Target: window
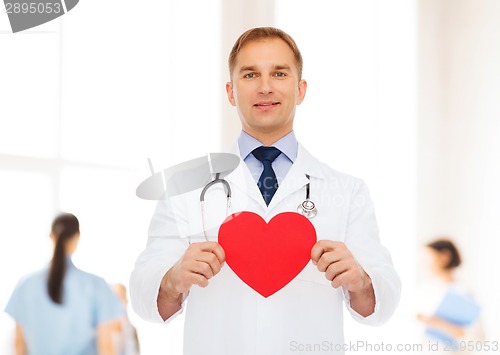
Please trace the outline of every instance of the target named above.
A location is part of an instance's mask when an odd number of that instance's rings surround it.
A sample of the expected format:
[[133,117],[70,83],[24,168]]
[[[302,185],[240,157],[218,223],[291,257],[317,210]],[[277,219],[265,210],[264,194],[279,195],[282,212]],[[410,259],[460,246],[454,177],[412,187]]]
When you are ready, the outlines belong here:
[[[0,251],[2,267],[11,269],[0,292],[2,310],[19,278],[47,263],[51,259],[52,247],[48,237],[51,222],[56,212],[62,210],[74,213],[80,219],[82,237],[73,261],[82,269],[105,277],[107,281],[127,284],[137,256],[146,245],[147,229],[155,206],[154,202],[141,200],[135,196],[135,188],[151,174],[146,158],[151,158],[156,170],[203,155],[208,151],[218,149],[223,86],[220,50],[220,5],[218,1],[181,1],[128,3],[120,1],[80,3],[67,15],[41,26],[14,35],[2,16],[0,27],[1,64],[0,109],[0,210],[2,214]],[[170,351],[180,353],[182,348],[182,319],[161,330],[141,320],[130,310],[130,315],[140,334],[143,353],[155,353],[159,343],[165,348],[165,339],[169,339]],[[10,349],[12,345],[12,321],[2,311],[0,349]]]

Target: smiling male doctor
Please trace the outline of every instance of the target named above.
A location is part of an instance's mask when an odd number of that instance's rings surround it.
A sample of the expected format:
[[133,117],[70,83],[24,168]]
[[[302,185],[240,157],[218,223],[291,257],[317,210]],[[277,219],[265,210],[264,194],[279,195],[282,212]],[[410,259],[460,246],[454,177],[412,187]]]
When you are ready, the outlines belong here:
[[[242,161],[236,170],[226,177],[232,189],[232,212],[247,211],[259,214],[267,221],[279,213],[295,211],[304,198],[305,185],[310,182],[312,198],[318,209],[318,215],[310,220],[315,228],[318,240],[311,250],[311,260],[297,277],[270,297],[265,298],[241,281],[225,263],[226,254],[217,240],[217,230],[225,216],[223,209],[225,196],[222,186],[207,194],[208,203],[206,220],[214,227],[208,231],[210,241],[196,240],[202,230],[198,191],[159,202],[151,222],[147,247],[139,257],[130,280],[131,299],[134,310],[145,319],[159,322],[170,321],[186,307],[184,353],[191,355],[209,354],[248,355],[316,353],[343,354],[343,302],[356,321],[377,326],[390,318],[399,302],[401,285],[388,252],[380,243],[374,211],[367,188],[361,180],[336,171],[316,160],[297,142],[293,130],[295,110],[305,97],[307,84],[302,78],[302,57],[293,39],[279,29],[267,27],[248,30],[236,41],[229,57],[230,82],[225,85],[229,102],[236,107],[242,124],[242,132],[233,151],[241,156]],[[267,190],[266,181],[260,181],[265,174],[268,181],[277,181],[277,190]],[[272,157],[262,158],[267,150]]]

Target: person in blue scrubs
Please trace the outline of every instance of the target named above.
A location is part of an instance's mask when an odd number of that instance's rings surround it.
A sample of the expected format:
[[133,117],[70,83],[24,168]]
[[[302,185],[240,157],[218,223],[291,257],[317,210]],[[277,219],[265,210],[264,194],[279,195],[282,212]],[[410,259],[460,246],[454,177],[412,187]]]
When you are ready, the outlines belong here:
[[92,355],[115,354],[113,347],[112,334],[117,322],[124,314],[120,301],[105,280],[95,275],[80,270],[72,263],[71,256],[77,247],[80,236],[78,219],[72,214],[64,213],[57,216],[53,222],[50,236],[54,243],[54,251],[50,266],[21,279],[13,292],[5,310],[16,322],[15,346],[17,355],[23,354],[38,355]]

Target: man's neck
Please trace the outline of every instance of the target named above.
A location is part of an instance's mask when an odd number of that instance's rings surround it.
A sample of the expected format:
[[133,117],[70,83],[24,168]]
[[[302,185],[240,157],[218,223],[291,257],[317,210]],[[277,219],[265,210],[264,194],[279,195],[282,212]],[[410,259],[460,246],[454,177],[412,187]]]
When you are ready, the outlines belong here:
[[291,130],[280,132],[258,133],[260,132],[251,132],[244,130],[243,131],[254,138],[260,142],[265,146],[270,146],[277,142],[279,140],[284,137],[292,131],[292,128]]

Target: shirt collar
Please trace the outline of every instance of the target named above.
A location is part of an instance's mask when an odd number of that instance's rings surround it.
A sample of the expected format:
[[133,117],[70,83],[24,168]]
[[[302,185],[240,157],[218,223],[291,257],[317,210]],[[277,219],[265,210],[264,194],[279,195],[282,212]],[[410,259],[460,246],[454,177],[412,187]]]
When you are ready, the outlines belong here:
[[[277,141],[271,146],[278,148],[293,164],[297,158],[298,150],[298,144],[297,140],[293,131],[292,131]],[[257,148],[263,145],[262,143],[242,130],[238,140],[238,144],[241,157],[244,161],[252,151]]]

